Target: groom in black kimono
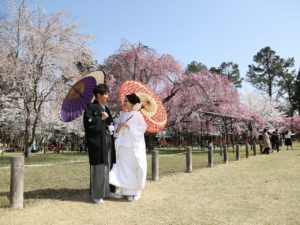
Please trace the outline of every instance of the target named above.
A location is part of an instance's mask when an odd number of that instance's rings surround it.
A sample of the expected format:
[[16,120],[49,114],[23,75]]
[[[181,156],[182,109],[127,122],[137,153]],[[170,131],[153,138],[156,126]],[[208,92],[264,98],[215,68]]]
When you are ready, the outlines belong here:
[[116,188],[109,184],[109,172],[116,159],[115,155],[114,140],[112,133],[112,129],[110,129],[113,121],[110,111],[106,105],[109,93],[108,87],[104,84],[100,84],[94,88],[95,101],[87,105],[84,114],[84,121],[85,135],[87,143],[90,166],[90,194],[94,203],[99,204],[104,203],[103,199],[108,197],[115,198],[119,198],[119,196],[115,194]]

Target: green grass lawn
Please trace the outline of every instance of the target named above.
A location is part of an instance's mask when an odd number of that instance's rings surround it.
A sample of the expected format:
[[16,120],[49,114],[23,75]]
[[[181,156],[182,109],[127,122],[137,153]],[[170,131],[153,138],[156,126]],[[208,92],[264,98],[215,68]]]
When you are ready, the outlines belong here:
[[[51,151],[46,154],[41,153],[33,154],[27,159],[25,159],[25,165],[43,165],[45,166],[31,167],[25,167],[25,179],[24,184],[25,200],[25,204],[29,205],[34,203],[40,199],[46,198],[61,199],[69,199],[81,193],[86,192],[89,184],[89,166],[87,153],[80,153],[68,151],[61,154],[53,154]],[[180,150],[174,149],[159,149],[160,153],[159,160],[159,172],[160,178],[164,176],[176,173],[184,173],[186,170],[186,155],[184,149]],[[9,206],[9,195],[10,169],[7,168],[10,164],[11,157],[17,155],[22,155],[22,153],[5,153],[4,156],[0,156],[0,207],[4,208]],[[192,157],[193,169],[204,168],[208,166],[208,152],[198,151],[196,147]],[[217,149],[214,153],[214,165],[223,164],[223,156],[220,155]],[[148,166],[148,179],[151,179],[151,155],[147,154]],[[229,149],[228,156],[229,163],[231,161],[235,161],[236,157],[231,148]],[[245,157],[245,148],[241,148],[240,156],[243,161]],[[297,144],[295,148],[299,148],[299,144]],[[251,157],[253,157],[253,152],[251,152]],[[256,153],[259,154],[259,148]],[[72,162],[79,162],[77,163],[70,163]]]
[[[66,151],[62,154],[55,154],[52,152],[48,152],[45,154],[42,152],[31,154],[29,158],[25,158],[25,165],[46,164],[60,163],[64,162],[79,161],[86,161],[88,160],[87,155],[86,153],[80,153],[72,151]],[[20,156],[24,154],[21,152],[5,152],[3,156],[0,156],[0,168],[9,166],[11,162],[11,157],[14,156]]]
[[[25,158],[25,165],[48,164],[55,164],[73,162],[79,162],[83,161],[87,163],[88,159],[87,153],[80,153],[73,151],[65,151],[64,153],[56,154],[52,152],[46,152],[46,155],[42,152],[31,154],[29,158]],[[171,156],[175,159],[177,158],[181,160],[182,157],[185,157],[185,148],[181,148],[181,151],[177,148],[159,148],[159,154],[163,156]],[[10,166],[12,156],[20,156],[24,154],[21,152],[5,152],[3,156],[0,155],[0,167],[6,167]],[[202,161],[207,159],[207,152],[202,151],[195,147],[193,150],[193,154],[196,158],[198,160]],[[219,156],[219,150],[217,147],[214,153],[215,157],[215,162],[219,162],[223,156]],[[228,154],[229,160],[234,160],[235,156],[233,153],[232,148],[229,148]],[[245,147],[242,147],[241,149],[240,158],[245,157]],[[168,171],[162,170],[162,173],[168,173]],[[195,163],[196,167],[200,163]],[[180,167],[178,167],[178,171],[180,171]],[[147,158],[151,157],[149,154]],[[176,169],[177,162],[174,169]],[[186,162],[183,160],[184,164]]]
[[[89,173],[89,167],[86,154],[78,155],[71,153],[67,153],[63,156],[58,154],[34,155],[30,160],[30,164],[34,161],[38,164],[53,164],[39,167],[25,166],[25,208],[21,210],[10,209],[8,200],[9,188],[10,170],[5,167],[0,168],[0,225],[53,224],[65,225],[70,224],[85,224],[89,225],[102,224],[162,224],[183,225],[188,224],[223,225],[251,225],[255,224],[270,225],[287,225],[300,224],[300,147],[298,143],[291,152],[284,149],[280,152],[267,155],[256,155],[246,159],[244,149],[241,153],[241,160],[237,162],[233,153],[229,152],[229,165],[223,165],[223,157],[216,152],[214,153],[214,168],[207,168],[207,153],[197,151],[193,155],[193,173],[185,173],[185,151],[168,153],[160,152],[160,179],[157,183],[148,180],[140,201],[131,203],[124,201],[107,200],[102,206],[91,204],[88,197]],[[148,172],[151,172],[151,155],[148,155]],[[47,159],[39,160],[39,157],[50,157]],[[80,161],[80,163],[67,163],[72,161]]]

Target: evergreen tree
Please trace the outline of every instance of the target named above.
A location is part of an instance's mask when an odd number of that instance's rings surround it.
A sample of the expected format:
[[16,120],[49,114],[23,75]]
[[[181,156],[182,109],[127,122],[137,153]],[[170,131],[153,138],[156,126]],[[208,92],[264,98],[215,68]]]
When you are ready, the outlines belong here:
[[236,88],[241,88],[242,86],[241,84],[243,80],[244,79],[240,77],[239,65],[235,63],[231,62],[222,62],[220,66],[218,68],[212,67],[210,69],[211,72],[214,73],[227,76],[229,81],[230,80],[233,83]]
[[[233,83],[236,88],[241,88],[241,84],[243,79],[241,78],[240,77],[239,67],[238,64],[231,62],[222,62],[220,66],[218,68],[216,67],[211,67],[209,70],[211,73],[221,75],[227,76],[229,80]],[[207,66],[203,64],[200,62],[193,61],[189,64],[188,64],[185,70],[185,74],[195,73],[208,70]]]
[[299,68],[297,76],[294,83],[294,87],[292,97],[292,103],[293,109],[298,111],[298,114],[300,114],[300,68]]
[[277,98],[283,97],[287,97],[286,98],[289,104],[288,110],[287,114],[290,116],[293,116],[294,112],[293,101],[293,95],[295,90],[295,86],[296,74],[295,70],[294,70],[290,72],[287,71],[282,74],[282,77],[278,84],[279,86],[279,90],[277,96]]
[[193,61],[189,64],[188,64],[185,70],[185,74],[187,74],[199,72],[204,70],[208,70],[207,66],[203,64],[200,62]]
[[267,93],[271,99],[275,93],[277,98],[281,96],[277,94],[279,93],[280,87],[279,83],[282,79],[283,74],[291,67],[294,65],[294,58],[289,58],[286,60],[277,55],[275,51],[268,46],[259,51],[253,58],[253,61],[257,64],[248,65],[249,69],[246,75],[247,77],[247,81],[251,83],[257,89]]

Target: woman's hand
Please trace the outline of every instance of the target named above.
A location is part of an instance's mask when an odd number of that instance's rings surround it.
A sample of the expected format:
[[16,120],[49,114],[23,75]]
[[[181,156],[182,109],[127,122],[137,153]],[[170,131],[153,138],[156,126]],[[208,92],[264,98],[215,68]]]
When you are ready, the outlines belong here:
[[116,132],[120,132],[118,131],[122,128],[129,128],[128,124],[125,122],[126,123],[122,123],[118,124],[118,126],[116,130]]
[[120,125],[120,129],[123,128],[129,128],[128,124],[125,122],[126,123],[121,123]]

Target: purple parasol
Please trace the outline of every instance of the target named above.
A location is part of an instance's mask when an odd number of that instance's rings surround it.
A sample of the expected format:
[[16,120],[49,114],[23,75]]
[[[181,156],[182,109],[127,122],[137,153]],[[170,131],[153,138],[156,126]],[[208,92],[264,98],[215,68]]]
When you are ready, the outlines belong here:
[[75,85],[73,85],[71,89],[70,89],[63,102],[60,113],[60,119],[65,122],[68,122],[74,120],[80,116],[84,110],[87,104],[90,103],[93,96],[93,90],[97,83],[95,77],[91,76],[87,76],[78,81]]

